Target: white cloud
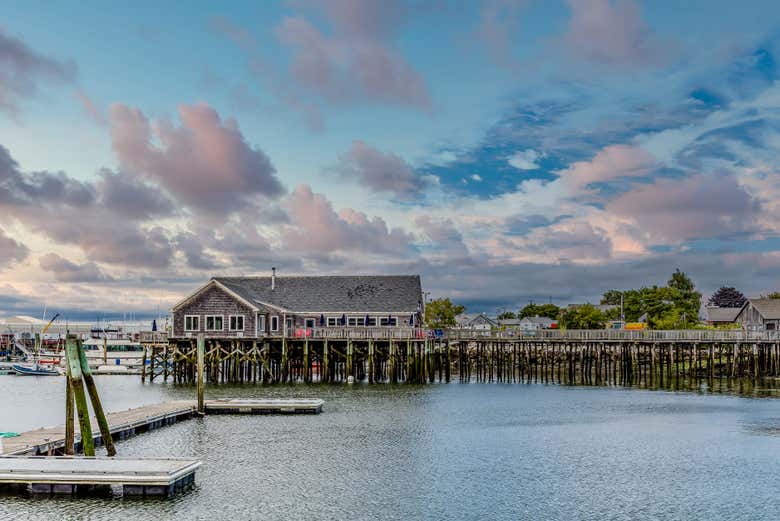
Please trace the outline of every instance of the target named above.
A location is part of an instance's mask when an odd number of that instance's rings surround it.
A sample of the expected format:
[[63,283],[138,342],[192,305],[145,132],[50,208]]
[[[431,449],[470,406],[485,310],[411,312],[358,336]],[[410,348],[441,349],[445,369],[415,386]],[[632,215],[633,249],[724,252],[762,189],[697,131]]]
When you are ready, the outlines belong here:
[[483,181],[482,180],[481,176],[478,174],[473,174],[473,175],[469,177],[474,181],[479,182]]
[[508,158],[508,163],[512,166],[520,170],[534,170],[539,168],[538,160],[544,157],[544,154],[531,149],[517,152]]

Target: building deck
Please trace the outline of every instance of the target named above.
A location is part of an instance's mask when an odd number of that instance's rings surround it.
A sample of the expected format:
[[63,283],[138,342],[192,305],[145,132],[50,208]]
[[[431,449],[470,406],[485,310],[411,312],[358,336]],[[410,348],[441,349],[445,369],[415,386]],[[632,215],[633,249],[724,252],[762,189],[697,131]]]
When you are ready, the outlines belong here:
[[179,458],[114,458],[62,456],[54,457],[2,456],[0,460],[0,485],[30,487],[33,494],[75,494],[100,487],[121,486],[125,495],[154,495],[169,496],[194,484],[194,472],[201,464],[200,460]]

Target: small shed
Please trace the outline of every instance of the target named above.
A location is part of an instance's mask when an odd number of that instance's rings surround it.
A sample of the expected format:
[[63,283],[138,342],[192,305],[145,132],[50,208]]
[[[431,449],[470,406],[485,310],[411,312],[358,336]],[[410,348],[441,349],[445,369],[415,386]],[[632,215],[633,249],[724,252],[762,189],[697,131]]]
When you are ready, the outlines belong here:
[[747,300],[738,313],[736,319],[745,329],[761,331],[772,331],[780,329],[780,299],[763,298]]

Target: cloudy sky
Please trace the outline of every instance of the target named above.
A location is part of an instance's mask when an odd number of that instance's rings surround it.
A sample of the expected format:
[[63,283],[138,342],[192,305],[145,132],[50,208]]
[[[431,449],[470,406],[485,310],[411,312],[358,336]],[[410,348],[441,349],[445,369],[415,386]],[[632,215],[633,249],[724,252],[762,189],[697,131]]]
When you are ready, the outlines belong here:
[[780,25],[780,6],[771,1],[491,0],[476,2],[354,0],[261,2],[133,2],[107,8],[103,2],[55,2],[26,0],[0,5],[0,314],[40,313],[44,305],[74,318],[127,313],[155,315],[214,274],[267,274],[274,265],[282,273],[419,273],[432,296],[450,296],[475,312],[520,307],[530,300],[563,303],[596,299],[603,291],[664,282],[677,266],[690,274],[704,294],[728,283],[750,295],[780,289]]

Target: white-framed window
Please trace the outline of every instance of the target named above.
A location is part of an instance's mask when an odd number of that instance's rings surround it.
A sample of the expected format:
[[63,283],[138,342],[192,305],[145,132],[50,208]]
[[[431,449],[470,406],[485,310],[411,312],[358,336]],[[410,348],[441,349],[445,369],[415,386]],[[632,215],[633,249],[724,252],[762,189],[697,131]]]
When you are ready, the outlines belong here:
[[351,326],[365,326],[365,317],[349,317],[348,320],[348,325]]
[[316,326],[316,319],[312,318],[308,318],[306,319],[305,320],[305,328],[309,329],[311,328],[315,328]]
[[292,329],[293,327],[293,318],[287,318],[286,321],[286,325],[287,329]]
[[271,331],[275,332],[279,331],[279,316],[272,316],[271,315],[270,320]]
[[200,317],[195,315],[185,315],[184,320],[184,331],[200,331]]
[[267,331],[266,324],[266,316],[262,314],[257,315],[258,325],[258,332],[260,333],[264,333]]
[[229,318],[229,331],[244,331],[244,315],[230,315]]
[[338,318],[336,317],[328,317],[327,320],[327,326],[332,327],[334,327],[338,325]]
[[369,317],[366,326],[370,327],[374,327],[377,326],[377,318],[375,317]]
[[381,317],[380,320],[380,325],[383,326],[396,326],[397,324],[397,317],[393,317],[391,316],[389,317]]
[[224,331],[224,317],[220,315],[205,315],[205,331]]

